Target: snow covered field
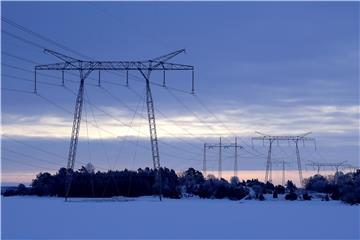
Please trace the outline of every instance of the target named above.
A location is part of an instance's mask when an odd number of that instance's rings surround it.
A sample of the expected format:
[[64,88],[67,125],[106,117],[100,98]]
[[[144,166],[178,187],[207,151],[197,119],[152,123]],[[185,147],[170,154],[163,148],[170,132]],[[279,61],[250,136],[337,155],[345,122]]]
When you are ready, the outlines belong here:
[[126,199],[122,198],[105,200],[83,199],[73,199],[69,203],[60,198],[36,197],[2,197],[1,217],[2,215],[2,239],[47,239],[62,238],[81,239],[128,238],[151,238],[155,239],[164,238],[197,238],[210,239],[238,238],[277,239],[360,239],[359,224],[360,207],[347,205],[337,201],[322,202],[318,200],[306,201],[290,201],[270,199],[262,202],[254,200],[231,201],[227,200],[207,200],[194,198],[177,200],[165,199],[161,203],[156,197],[145,197],[134,199]]

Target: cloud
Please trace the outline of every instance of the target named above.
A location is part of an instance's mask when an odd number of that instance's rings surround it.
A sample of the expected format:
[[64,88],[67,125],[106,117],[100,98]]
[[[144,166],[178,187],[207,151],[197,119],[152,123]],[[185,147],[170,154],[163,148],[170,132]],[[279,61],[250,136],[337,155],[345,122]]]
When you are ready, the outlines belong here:
[[[298,134],[303,132],[312,131],[316,135],[326,134],[343,135],[357,135],[359,125],[359,105],[341,106],[328,105],[310,106],[295,106],[291,108],[282,108],[278,106],[268,107],[269,106],[251,105],[253,106],[226,107],[214,109],[216,116],[197,111],[196,115],[172,114],[165,117],[157,115],[157,128],[159,137],[172,139],[183,138],[206,138],[234,136],[249,136],[254,135],[254,131],[261,131],[270,134]],[[134,117],[129,113],[113,108],[104,108],[110,115],[99,112],[94,113],[96,121],[89,116],[82,121],[80,136],[91,139],[113,139],[121,137],[148,138],[148,123],[145,115]],[[20,137],[59,138],[68,139],[71,131],[72,119],[56,115],[43,115],[31,116],[16,114],[3,114],[2,134]]]
[[[286,58],[274,60],[238,60],[219,64],[213,71],[211,76],[217,79],[226,79],[226,83],[222,82],[220,83],[225,86],[231,85],[233,88],[223,89],[223,96],[241,96],[238,101],[243,102],[267,105],[276,104],[286,104],[291,107],[296,104],[317,105],[341,105],[357,104],[359,96],[359,62],[358,45],[354,47],[341,47],[341,49],[329,51],[329,53],[310,58],[307,56],[303,58]],[[217,92],[222,91],[221,86],[216,89]]]

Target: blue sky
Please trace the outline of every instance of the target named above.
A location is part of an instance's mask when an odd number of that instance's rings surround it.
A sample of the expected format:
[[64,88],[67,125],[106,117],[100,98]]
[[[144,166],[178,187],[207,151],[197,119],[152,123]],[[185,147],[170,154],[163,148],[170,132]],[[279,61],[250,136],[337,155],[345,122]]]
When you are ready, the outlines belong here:
[[[151,58],[186,47],[187,53],[175,58],[173,62],[195,65],[196,96],[181,92],[156,86],[152,87],[156,108],[162,165],[181,170],[191,166],[202,169],[202,143],[207,142],[216,142],[221,135],[228,143],[237,135],[246,149],[240,153],[240,165],[244,169],[264,169],[266,148],[260,142],[252,149],[250,140],[256,130],[270,134],[296,134],[311,131],[317,140],[318,152],[310,144],[300,149],[305,163],[309,160],[326,162],[347,161],[354,166],[359,164],[359,2],[274,2],[270,3],[258,2],[180,2],[176,3],[158,2],[2,2],[2,16],[91,58],[101,60],[139,60]],[[72,92],[77,92],[78,76],[65,74],[67,88],[45,84],[61,84],[61,72],[43,72],[53,77],[40,76],[39,96],[5,90],[10,89],[32,90],[34,62],[43,64],[57,62],[54,57],[44,54],[40,48],[13,37],[17,36],[42,46],[79,58],[84,58],[53,44],[21,31],[2,21],[2,123],[4,135],[2,145],[2,171],[10,175],[58,168],[66,163],[75,97]],[[98,108],[93,108],[86,103],[81,128],[77,168],[83,162],[93,162],[98,169],[121,168],[134,168],[152,166],[145,108],[142,101],[144,83],[138,73],[133,72],[130,81],[130,88],[103,83],[103,89],[90,85],[96,83],[96,74],[91,75],[87,82],[87,100]],[[178,73],[168,72],[167,85],[187,92],[191,91],[191,73]],[[286,143],[274,149],[274,159],[295,161],[294,148]],[[123,73],[112,73],[104,72],[101,79],[121,84],[126,83]],[[224,167],[231,170],[233,162],[232,152],[226,152]],[[209,158],[209,166],[216,170],[216,151]],[[152,81],[162,83],[162,74],[153,74]],[[49,99],[58,105],[52,104],[43,99]]]

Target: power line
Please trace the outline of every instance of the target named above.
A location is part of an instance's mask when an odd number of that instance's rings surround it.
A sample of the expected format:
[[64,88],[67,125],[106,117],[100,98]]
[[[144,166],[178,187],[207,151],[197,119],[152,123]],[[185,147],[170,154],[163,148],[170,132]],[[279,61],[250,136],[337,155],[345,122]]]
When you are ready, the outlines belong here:
[[[27,32],[32,34],[34,32],[32,31],[27,31]],[[80,54],[76,53],[78,55],[82,55],[84,54]],[[46,40],[50,40],[48,39],[43,39]],[[173,89],[174,91],[176,90],[174,89]],[[64,47],[63,45],[62,47]],[[19,26],[18,25],[18,27],[19,27]],[[53,42],[54,44],[54,41]],[[60,47],[61,47],[61,46],[60,45]]]
[[[134,123],[135,118],[138,113],[139,107],[142,102],[141,114],[140,115],[141,117],[144,109],[145,102],[145,98],[143,97],[142,96],[139,100],[139,101],[136,106],[135,110],[133,113],[130,124],[132,126]],[[128,128],[126,135],[125,133],[125,138],[122,142],[122,144],[119,150],[116,159],[115,157],[114,167],[115,167],[117,163],[124,148],[125,144],[125,140],[127,140],[128,134],[128,133],[130,129]],[[139,135],[141,124],[138,129],[138,132],[137,139],[135,147],[135,151],[137,151],[139,143],[140,133]],[[145,89],[144,90],[145,92]]]
[[30,144],[19,140],[9,136],[5,135],[5,139],[10,139],[12,141],[22,145],[26,146],[30,148],[47,154],[51,156],[53,156],[59,159],[62,159],[62,161],[65,157],[61,155],[51,152],[50,152],[47,150],[43,149],[39,147],[34,146]]
[[21,41],[28,44],[40,49],[41,49],[45,48],[43,46],[38,44],[31,41],[18,36],[14,34],[4,30],[1,30],[2,33],[6,35],[11,36],[11,37]]
[[[106,89],[102,87],[99,87],[102,89],[106,91],[111,97],[115,99],[122,104],[127,108],[133,111],[133,109],[123,102],[118,98],[113,95]],[[36,63],[34,61],[10,54],[6,52],[2,52],[5,54],[9,56],[11,56],[18,59],[32,63]],[[10,67],[15,69],[32,73],[32,71],[16,66],[7,64],[6,64],[7,67]],[[15,76],[7,75],[6,75],[2,74],[5,76],[28,82],[33,82],[32,80],[24,79]],[[162,116],[168,120],[174,123],[175,121],[172,120],[166,117],[160,110],[156,109],[157,112]],[[36,81],[41,84],[53,86],[60,86],[58,85],[41,81]],[[194,148],[197,148],[190,143],[182,139],[177,137],[176,139],[177,139],[185,143]],[[56,76],[40,73],[38,74],[41,75],[57,79],[57,77]],[[140,95],[136,92],[136,91],[129,87],[129,88],[134,95],[138,96]],[[189,131],[184,128],[180,127],[190,135],[194,137],[195,135],[191,134]],[[165,132],[173,136],[175,136],[175,135],[166,130],[163,129]],[[89,84],[89,85],[98,87],[97,85],[93,84]],[[76,82],[78,81],[73,81],[69,80],[72,82]],[[201,141],[198,137],[197,140],[198,138],[200,142]],[[177,125],[176,123],[174,124]],[[199,153],[194,153],[197,154]]]
[[41,63],[31,60],[21,57],[15,55],[7,52],[3,50],[1,51],[2,55],[4,55],[20,60],[24,62],[30,63],[33,64],[39,64]]
[[[110,117],[121,124],[122,125],[129,128],[133,129],[134,131],[138,131],[137,130],[132,128],[132,126],[126,123],[125,123],[113,115],[109,113],[97,106],[92,103],[88,100],[88,104],[89,104],[101,112]],[[201,155],[198,153],[196,153],[182,148],[165,142],[163,141],[158,141],[165,145],[174,149],[180,150],[189,153],[196,155]],[[144,135],[146,134],[143,132],[138,132],[140,133]]]
[[[88,104],[92,106],[98,110],[99,111],[110,117],[121,124],[122,125],[128,128],[130,128],[132,129],[132,126],[126,123],[125,123],[113,115],[104,110],[90,102],[88,98],[87,100]],[[179,147],[173,145],[160,140],[158,141],[165,145],[178,150],[184,151],[188,153],[196,155],[200,155],[200,153],[196,153]],[[145,133],[140,131],[141,132],[137,131],[139,130],[133,129],[135,131],[142,134],[143,135],[145,135]],[[69,89],[67,87],[67,90],[71,91],[71,93],[75,95],[75,93]]]
[[[106,89],[102,87],[100,88],[104,90],[104,91],[114,99],[120,103],[128,109],[134,112],[135,110],[127,105],[128,104],[123,103],[120,99],[115,96],[109,91]],[[181,138],[177,137],[176,136],[176,135],[168,131],[163,128],[158,128],[160,129],[171,136],[173,136],[173,138],[185,143],[186,144],[194,148],[197,148],[194,145]],[[199,155],[199,153],[197,153],[191,152],[197,155]],[[190,152],[191,151],[185,150],[186,151]],[[142,117],[145,118],[146,120],[146,117]],[[184,150],[183,148],[182,150]]]
[[[42,98],[48,102],[50,104],[62,110],[67,112],[67,113],[72,115],[72,113],[71,112],[60,105],[55,103],[47,98],[46,99],[43,95]],[[119,121],[116,117],[97,106],[87,100],[86,101],[86,102],[95,108],[102,112],[106,115],[111,116],[114,120]],[[118,136],[114,134],[114,133],[103,128],[90,123],[93,126],[109,134],[118,138]],[[179,156],[174,155],[167,153],[163,153],[163,155],[171,157],[175,157],[178,158]],[[194,161],[201,161],[200,159],[196,159],[182,158],[183,160]],[[148,147],[140,145],[142,148],[148,151],[150,151],[150,149]],[[66,87],[64,88],[69,91],[73,94],[75,94],[72,90]],[[131,127],[127,124],[123,125],[122,123],[123,126]],[[131,142],[129,142],[132,144],[135,144]]]
[[109,160],[109,155],[105,146],[104,142],[102,138],[101,132],[100,132],[98,127],[99,125],[95,117],[93,109],[91,105],[90,103],[89,105],[89,99],[86,89],[85,91],[85,96],[87,99],[88,100],[83,103],[88,103],[88,104],[90,108],[91,114],[94,121],[96,127],[98,131],[98,134],[102,148],[105,154],[106,159],[109,166],[111,169],[110,158]]
[[[9,136],[10,135],[5,135],[5,139],[10,139],[12,141],[17,143],[28,147],[34,150],[45,153],[49,155],[57,158],[63,160],[65,159],[65,157],[56,153],[52,152],[49,151],[44,149],[37,146],[35,146],[26,142],[22,141],[19,140]],[[81,162],[79,163],[86,164],[86,163],[82,161],[78,161]],[[100,169],[107,170],[107,169],[99,167],[98,168]]]
[[[70,48],[51,39],[43,35],[29,29],[9,19],[2,16],[1,18],[3,22],[4,22],[20,30],[36,37],[43,40],[44,41],[52,44],[67,51],[86,58],[91,58]],[[42,49],[45,49],[46,47],[41,46]]]
[[[68,110],[60,105],[54,102],[44,96],[44,95],[36,94],[45,101],[54,106],[72,115],[72,112]],[[116,137],[116,138],[119,136],[114,135],[113,132],[111,132],[105,129],[98,126],[94,126],[105,132]],[[33,92],[29,92],[16,89],[6,89],[2,88],[2,89],[7,90],[18,91],[16,92],[24,93],[33,94]],[[195,161],[198,162],[202,160],[198,159],[194,159],[182,158],[185,160],[191,161]],[[173,157],[180,157],[178,156],[172,155],[167,153],[162,153],[166,156]],[[65,89],[70,91],[72,94],[76,94],[69,89],[70,88],[65,87]],[[143,148],[149,151],[150,149],[146,148],[148,147],[143,146]],[[116,117],[112,116],[112,117],[116,119]],[[108,115],[108,113],[105,114]],[[102,111],[104,112],[103,109]],[[132,143],[131,141],[130,143]]]
[[[217,133],[212,126],[208,124],[197,115],[199,114],[197,114],[187,107],[187,105],[182,101],[173,93],[170,91],[168,91],[180,105],[181,105],[189,112],[193,115],[201,122],[205,125],[207,125],[210,130],[216,135],[217,135]],[[248,150],[244,147],[243,150],[247,152],[247,153],[251,155],[255,158],[259,158],[264,156],[263,155],[262,153],[258,154],[254,154],[253,152]],[[211,115],[214,115],[212,112]],[[209,110],[208,110],[209,112],[211,111]],[[244,144],[247,145],[249,144]]]
[[[3,78],[4,77],[15,79],[26,82],[30,82],[33,83],[33,80],[27,79],[20,77],[15,76],[7,74],[2,74]],[[57,87],[62,85],[57,84],[49,83],[42,81],[38,81],[39,85],[40,84],[51,86],[55,86]]]
[[[10,64],[2,63],[2,66],[18,70],[29,73],[34,74],[34,71],[29,70],[21,67]],[[58,80],[59,78],[56,76],[43,73],[37,73],[37,75],[39,75],[54,79]],[[47,82],[40,81],[40,83],[48,85],[59,86],[65,87],[64,86],[59,84],[59,85],[54,84],[50,83],[45,83]],[[98,85],[90,83],[85,83],[85,85],[94,86],[98,87]],[[68,79],[66,80],[70,82],[78,83],[79,82],[74,80]],[[73,74],[69,73],[72,75],[75,75]],[[36,82],[38,83],[38,79]],[[32,82],[34,82],[33,80]]]
[[60,164],[56,163],[46,160],[42,159],[29,155],[15,151],[5,147],[2,147],[2,149],[12,153],[18,155],[28,158],[38,161],[44,162],[55,165],[59,166],[58,165]]
[[[228,128],[226,124],[217,117],[203,102],[199,97],[198,95],[194,95],[194,97],[200,105],[201,106],[212,116],[226,129],[232,134],[235,136],[238,135],[232,131],[232,130]],[[263,156],[265,155],[260,152],[258,152],[257,150],[253,150],[258,153],[256,154],[246,149],[245,146],[247,146],[248,148],[252,149],[247,143],[240,138],[239,138],[243,143],[245,145],[244,148],[244,150],[248,152],[248,153],[254,155]]]
[[210,129],[216,134],[217,134],[216,132],[211,125],[210,125],[204,121],[194,112],[183,103],[183,101],[182,101],[170,90],[169,90],[166,92],[170,93],[171,97],[172,95],[174,99],[190,113],[196,117],[199,121],[205,125],[207,125],[209,129]]
[[[74,50],[45,36],[35,32],[9,19],[2,17],[2,21],[3,21],[16,28],[22,31],[41,39],[60,48],[72,53],[78,56],[80,56],[86,59],[94,60],[94,59],[81,53]],[[38,44],[34,42],[24,38],[17,36],[16,34],[10,33],[4,30],[1,30],[6,34],[12,37],[29,44],[35,47],[42,49],[46,49],[47,47]],[[126,74],[127,78],[129,76],[133,77],[133,80],[143,82],[143,79],[135,75],[128,73]],[[169,88],[175,91],[181,92],[184,93],[189,94],[189,92],[179,89],[167,86],[167,88]],[[160,87],[164,87],[163,85],[150,81],[149,80],[150,84]],[[110,72],[116,75],[120,75],[123,76],[125,75],[119,73],[117,74],[113,72],[109,71]]]
[[[43,100],[56,107],[68,113],[68,114],[72,114],[70,111],[58,104],[57,104],[44,96],[38,94],[37,96],[41,97]],[[100,130],[116,137],[116,139],[118,139],[116,135],[114,135],[114,133],[107,130],[101,127],[90,123],[92,126]],[[131,142],[129,143],[136,145],[136,147],[141,147],[145,150],[150,151],[150,149],[144,146]],[[183,160],[200,162],[200,159],[194,159],[182,158]],[[170,154],[164,152],[163,155],[170,157],[176,157],[178,158],[180,156],[177,156]],[[97,168],[105,170],[107,170],[107,169],[99,167],[97,167]],[[79,161],[80,162],[84,164],[86,164],[85,162]],[[58,156],[58,158],[61,157],[62,159],[64,158],[60,156]],[[11,137],[7,136],[5,137],[9,138]],[[34,93],[30,92],[28,92],[32,94]],[[16,141],[19,142],[19,140]],[[25,145],[25,143],[22,144]],[[31,146],[28,144],[27,144],[27,145]],[[32,146],[33,148],[35,147],[33,146]],[[40,150],[39,147],[38,150]],[[48,152],[48,153],[52,154],[49,152]]]
[[[36,165],[34,164],[26,163],[16,160],[6,157],[2,156],[2,158],[1,156],[2,160],[4,160],[14,163],[16,163],[21,165],[28,166],[32,167],[36,169],[43,169],[43,166]],[[57,171],[59,169],[47,168],[45,169]],[[21,174],[20,176],[22,176]]]
[[11,88],[1,87],[1,90],[15,92],[30,94],[33,94],[33,92],[28,91],[19,89]]
[[[2,54],[20,60],[24,62],[35,64],[41,64],[38,62],[34,61],[34,60],[22,57],[9,53],[5,51],[2,51]],[[33,70],[29,70],[21,67],[8,64],[6,64],[7,67],[14,68],[21,71],[28,72],[33,74],[34,72]],[[59,79],[59,77],[57,76],[47,74],[43,73],[38,73],[39,75],[44,76],[55,79]],[[78,74],[70,72],[68,72],[69,75],[78,77]],[[68,79],[65,80],[74,83],[78,83],[79,81]],[[98,80],[93,77],[89,76],[88,79],[96,81]],[[89,85],[96,86],[98,85],[92,84]],[[103,80],[104,82],[108,82],[109,81]],[[86,83],[87,86],[90,83]],[[34,82],[33,80],[30,81]]]
[[[177,122],[173,120],[168,117],[161,111],[157,108],[155,108],[155,111],[158,113],[164,118],[168,121],[172,122],[175,125],[183,130],[189,135],[193,137],[193,138],[198,140],[199,142],[203,143],[203,139],[200,138],[196,136],[189,131],[187,129],[180,126],[178,126]],[[129,86],[129,90],[135,95],[139,97],[139,95],[135,90],[130,87]]]

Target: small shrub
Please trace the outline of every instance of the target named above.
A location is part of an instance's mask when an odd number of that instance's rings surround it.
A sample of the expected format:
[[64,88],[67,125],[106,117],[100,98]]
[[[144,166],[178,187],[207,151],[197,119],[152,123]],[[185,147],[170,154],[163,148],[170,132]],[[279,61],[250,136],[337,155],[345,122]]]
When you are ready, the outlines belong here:
[[290,192],[290,193],[295,191],[296,189],[297,191],[297,188],[295,184],[290,180],[288,180],[286,184],[286,190]]
[[278,194],[284,194],[285,192],[285,187],[281,185],[277,185],[276,187],[275,185],[275,190],[277,193]]
[[312,196],[311,197],[308,193],[304,193],[303,196],[303,200],[311,200]]
[[13,189],[9,189],[5,191],[2,195],[5,197],[9,196],[13,196],[17,195],[17,191]]
[[19,184],[17,188],[17,191],[18,195],[26,195],[28,194],[28,190],[24,184]]
[[266,182],[265,186],[264,184],[264,193],[272,193],[273,192],[275,188],[273,184],[269,182]]
[[260,194],[259,196],[259,200],[262,201],[266,200],[265,199],[265,196],[264,198],[263,194]]
[[240,186],[236,186],[238,187],[230,187],[230,189],[228,194],[228,198],[231,200],[240,200],[244,198],[248,193],[248,189],[244,187]]
[[327,193],[330,191],[331,187],[331,186],[328,180],[324,176],[317,174],[305,180],[305,189],[314,191],[318,192]]
[[275,190],[273,193],[273,198],[278,198],[278,194]]
[[293,192],[291,192],[285,195],[285,197],[286,200],[292,200],[290,201],[297,200],[297,194]]
[[330,198],[333,200],[340,200],[340,193],[338,189],[339,188],[335,188],[333,192],[331,193]]

